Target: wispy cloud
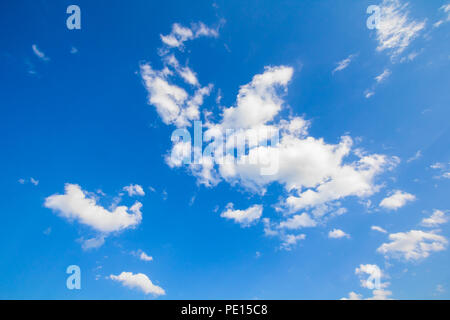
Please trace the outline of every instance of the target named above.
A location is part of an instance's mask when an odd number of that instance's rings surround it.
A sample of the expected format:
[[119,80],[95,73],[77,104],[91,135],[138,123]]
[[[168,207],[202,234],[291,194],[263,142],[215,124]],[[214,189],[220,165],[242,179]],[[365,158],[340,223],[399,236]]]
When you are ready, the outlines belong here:
[[36,44],[33,44],[32,47],[32,49],[34,53],[37,57],[43,61],[49,61],[50,59],[50,58],[46,56],[44,52],[39,49]]
[[378,82],[376,83],[380,83],[384,81],[391,75],[391,71],[389,69],[385,69],[381,74],[375,77],[375,80]]
[[356,54],[350,54],[348,57],[343,60],[338,62],[337,65],[337,66],[332,72],[333,75],[336,72],[341,71],[347,68],[355,57],[358,55]]
[[402,4],[399,0],[384,0],[381,5],[380,19],[376,31],[378,43],[377,51],[387,51],[393,60],[404,51],[425,27],[427,21],[416,21],[410,17],[408,9],[409,3]]

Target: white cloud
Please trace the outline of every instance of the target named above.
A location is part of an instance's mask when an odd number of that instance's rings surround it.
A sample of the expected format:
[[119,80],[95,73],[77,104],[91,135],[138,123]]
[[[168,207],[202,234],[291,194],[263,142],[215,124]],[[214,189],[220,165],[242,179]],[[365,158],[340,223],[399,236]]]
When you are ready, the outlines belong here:
[[345,238],[350,238],[350,235],[339,229],[334,229],[331,231],[329,231],[328,236],[330,238],[337,239],[347,237]]
[[263,209],[262,205],[255,205],[245,210],[233,210],[233,204],[229,203],[226,210],[219,215],[224,218],[233,220],[237,223],[241,224],[242,227],[247,227],[251,225],[255,222],[260,219]]
[[291,234],[287,234],[282,236],[282,243],[280,248],[287,251],[293,250],[292,249],[295,245],[296,247],[297,242],[306,238],[306,235],[304,234],[295,235]]
[[185,82],[194,86],[198,86],[199,84],[196,73],[192,71],[189,67],[185,67],[181,66],[176,58],[172,53],[171,55],[167,56],[164,58],[165,62],[169,65],[183,78]]
[[408,202],[414,201],[416,198],[415,196],[406,192],[398,190],[397,190],[393,192],[393,194],[388,197],[384,198],[380,203],[380,206],[386,209],[392,210],[396,210],[402,207]]
[[39,184],[39,180],[37,180],[31,177],[30,180],[31,183],[36,186]]
[[[196,83],[193,77],[188,80],[180,74],[180,63],[165,52],[163,56],[164,68],[160,71],[154,70],[149,64],[141,65],[141,75],[145,86],[149,94],[149,103],[155,107],[163,122],[183,128],[192,126],[194,120],[200,120],[203,114],[207,122],[203,141],[211,152],[198,163],[185,165],[182,159],[198,152],[189,141],[174,140],[170,154],[166,156],[166,163],[173,168],[184,167],[197,178],[197,182],[208,187],[214,187],[223,180],[233,186],[243,187],[248,191],[263,195],[270,184],[277,183],[284,187],[284,193],[277,208],[287,214],[311,210],[316,218],[315,212],[321,211],[320,217],[324,217],[328,210],[335,209],[333,204],[346,197],[367,198],[380,190],[381,184],[376,183],[376,178],[382,173],[395,167],[398,163],[398,158],[377,154],[368,154],[360,149],[352,150],[353,138],[343,135],[337,143],[327,143],[321,138],[312,137],[308,133],[310,122],[299,116],[280,117],[280,114],[288,109],[283,98],[294,73],[294,69],[289,66],[266,66],[263,73],[254,75],[249,82],[240,87],[234,104],[228,107],[222,107],[221,119],[212,122],[209,109],[199,110],[205,95],[209,95],[211,86],[203,88],[204,92],[199,92],[199,100],[192,99],[193,95],[188,95],[188,89],[192,90],[192,84]],[[174,47],[181,45],[185,40],[195,38],[193,29],[181,29],[173,30],[173,37],[165,38]],[[248,151],[235,157],[223,156],[223,150],[230,151],[248,145]],[[169,81],[169,77],[176,73],[188,84],[174,85]],[[231,141],[237,144],[216,140],[216,136],[223,137],[228,130],[234,130]],[[285,236],[284,230],[275,223],[273,228],[280,237]],[[279,134],[279,141],[272,143],[271,139]],[[269,168],[276,168],[268,174],[261,173]],[[250,141],[244,140],[252,133],[256,133]],[[189,100],[198,102],[190,105]],[[250,159],[257,159],[256,163]]]
[[159,115],[166,124],[173,124],[179,127],[189,126],[191,121],[198,120],[200,115],[199,108],[203,103],[203,98],[211,93],[212,85],[196,89],[194,94],[190,96],[184,89],[176,85],[169,83],[169,79],[170,73],[162,71],[155,71],[148,63],[141,66],[141,75],[148,93],[149,104],[154,105]]
[[145,193],[141,185],[135,184],[136,185],[130,184],[132,185],[126,186],[122,189],[127,192],[130,197],[137,195],[140,196],[145,196]]
[[366,90],[364,94],[367,99],[373,96],[375,93],[373,90]]
[[421,157],[422,157],[422,155],[421,150],[418,150],[414,156],[408,159],[407,158],[407,163],[409,163],[418,159]]
[[371,230],[377,231],[383,233],[387,233],[387,231],[381,227],[377,226],[371,226]]
[[79,185],[66,183],[65,188],[65,194],[55,194],[46,198],[44,206],[56,212],[62,217],[71,220],[76,220],[80,223],[89,226],[94,229],[101,232],[106,233],[123,230],[134,227],[140,223],[142,219],[142,214],[140,210],[142,205],[139,201],[129,208],[125,206],[119,206],[110,211],[101,206],[96,203],[96,199],[81,189]]
[[442,163],[438,162],[433,164],[429,167],[440,172],[439,175],[433,177],[439,179],[443,178],[448,179],[450,179],[450,174],[449,167],[450,169],[449,163]]
[[282,107],[282,101],[278,96],[276,92],[276,87],[279,86],[285,88],[292,78],[294,68],[283,66],[277,67],[266,67],[265,72],[254,76],[251,82],[241,87],[237,97],[237,106],[224,109],[222,126],[226,128],[235,128],[244,129],[253,128],[262,125],[271,120],[279,113]]
[[349,293],[349,297],[347,298],[343,298],[340,300],[362,300],[362,295],[354,292],[353,291]]
[[142,251],[139,256],[140,259],[144,261],[153,261],[153,257],[148,255],[144,252]]
[[316,221],[310,218],[310,216],[306,213],[304,213],[300,215],[296,215],[289,219],[280,223],[278,228],[293,229],[298,229],[308,227],[313,227],[317,225]]
[[434,227],[447,222],[448,220],[447,216],[446,215],[443,211],[438,210],[434,210],[432,215],[428,218],[424,218],[421,223],[423,225],[429,227]]
[[401,4],[399,0],[383,0],[381,6],[380,19],[376,31],[378,43],[377,51],[387,51],[393,59],[403,52],[425,27],[426,21],[415,21],[409,17],[408,7],[409,3]]
[[[367,264],[358,266],[355,270],[355,274],[360,277],[360,281],[361,287],[372,290],[373,297],[365,298],[365,300],[388,300],[392,293],[391,291],[385,289],[391,284],[388,282],[383,282],[380,280],[386,276],[382,271],[377,265]],[[348,298],[343,298],[340,300],[362,300],[363,296],[360,294],[354,292],[350,292]]]
[[352,61],[357,55],[355,54],[350,54],[348,57],[343,60],[338,62],[337,65],[337,66],[333,71],[332,73],[334,74],[336,72],[346,69]]
[[32,49],[34,53],[37,57],[43,61],[47,61],[51,60],[45,55],[45,53],[38,49],[40,48],[36,47],[38,46],[34,44],[32,45]]
[[167,35],[160,35],[162,42],[169,47],[176,48],[183,48],[184,42],[198,38],[203,36],[208,37],[218,37],[218,30],[210,28],[201,22],[193,25],[192,24],[192,28],[185,27],[177,23],[173,23],[171,33]]
[[378,82],[376,83],[380,83],[384,81],[391,75],[391,71],[389,69],[385,69],[381,74],[375,77],[375,80]]
[[433,24],[433,25],[435,28],[439,27],[443,24],[450,21],[450,3],[445,5],[444,5],[439,8],[440,11],[444,12],[447,16],[443,19],[440,20]]
[[158,286],[153,284],[152,282],[145,274],[141,273],[134,274],[131,272],[123,272],[118,275],[110,275],[110,279],[117,281],[121,283],[126,287],[133,289],[138,289],[147,294],[151,294],[155,296],[165,295],[164,289]]
[[81,239],[82,243],[82,249],[87,251],[88,250],[95,249],[101,247],[105,242],[105,237],[103,236],[100,236],[96,237],[84,240],[85,239]]
[[419,230],[413,230],[404,233],[402,232],[388,235],[391,242],[382,244],[376,251],[383,254],[386,256],[391,256],[395,258],[403,258],[406,260],[419,260],[428,257],[430,253],[444,250],[446,248],[447,242],[446,238],[440,235],[430,232],[426,232]]

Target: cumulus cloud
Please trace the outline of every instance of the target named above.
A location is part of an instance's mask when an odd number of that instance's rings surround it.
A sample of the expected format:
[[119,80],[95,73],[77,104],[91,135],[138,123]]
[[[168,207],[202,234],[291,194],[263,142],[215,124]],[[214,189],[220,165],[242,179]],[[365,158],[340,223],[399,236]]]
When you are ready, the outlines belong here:
[[[362,264],[355,269],[355,274],[359,276],[360,282],[361,287],[371,290],[373,295],[372,297],[365,298],[365,300],[388,300],[392,293],[392,292],[385,289],[391,284],[388,282],[382,282],[381,279],[387,277],[378,266],[373,264]],[[352,291],[349,294],[348,298],[343,298],[340,300],[362,300],[363,296],[359,294]]]
[[419,34],[425,27],[426,23],[425,21],[417,21],[409,17],[408,3],[403,4],[398,0],[383,0],[383,1],[380,7],[380,18],[376,30],[376,35],[378,42],[377,51],[386,51],[393,58],[395,58],[403,52]]
[[304,213],[300,215],[296,215],[289,219],[285,221],[283,221],[279,224],[279,228],[292,229],[298,229],[308,227],[313,227],[317,225],[317,222],[310,218],[310,216],[306,213]]
[[130,184],[132,185],[126,186],[122,189],[127,192],[130,197],[137,195],[138,196],[145,196],[145,193],[141,185],[135,184],[136,185]]
[[48,61],[51,59],[47,57],[44,52],[39,49],[36,44],[33,44],[32,47],[32,49],[34,53],[37,57],[43,61]]
[[297,241],[303,240],[307,237],[306,236],[305,234],[293,235],[295,234],[286,234],[281,237],[282,241],[280,249],[288,251],[292,250],[292,248],[299,242]]
[[132,272],[125,272],[125,271],[118,275],[110,275],[110,279],[119,282],[124,286],[133,289],[137,289],[143,292],[147,295],[150,294],[156,296],[165,295],[164,289],[158,286],[153,284],[151,280],[148,277],[148,276],[142,273],[133,274]]
[[328,236],[330,238],[336,239],[343,238],[350,238],[350,235],[339,229],[334,229],[331,231],[329,231]]
[[380,206],[386,209],[392,210],[396,210],[404,206],[408,202],[414,201],[416,198],[415,196],[406,192],[398,190],[397,190],[393,192],[393,194],[388,197],[384,198],[380,203]]
[[[323,138],[316,138],[309,135],[310,122],[299,116],[281,117],[282,112],[289,108],[283,98],[293,77],[294,69],[289,66],[266,66],[262,73],[254,75],[249,82],[240,87],[234,104],[228,107],[222,107],[222,116],[212,121],[208,110],[199,111],[203,103],[203,97],[209,95],[212,86],[202,87],[196,84],[199,77],[191,70],[195,77],[184,77],[180,73],[181,64],[171,55],[163,55],[163,67],[160,71],[156,70],[147,63],[141,66],[141,75],[145,86],[149,94],[149,103],[155,107],[163,122],[182,128],[190,127],[197,124],[203,114],[206,120],[205,131],[202,138],[206,148],[200,149],[184,139],[173,139],[172,149],[165,158],[168,165],[173,168],[184,168],[197,178],[197,182],[208,187],[213,187],[223,181],[233,186],[243,187],[246,191],[264,195],[269,185],[276,183],[283,186],[284,194],[277,205],[278,209],[286,214],[295,214],[301,211],[321,212],[320,217],[324,217],[328,211],[335,208],[334,204],[346,197],[367,198],[379,191],[381,185],[376,182],[377,177],[386,171],[391,170],[399,163],[398,158],[377,154],[369,154],[361,149],[353,150],[354,141],[350,136],[344,135],[335,143],[326,143]],[[192,39],[194,32],[178,28],[174,33],[179,35],[168,41],[175,46],[180,44],[173,39]],[[185,85],[173,84],[169,78],[175,73],[184,79]],[[186,164],[186,160],[203,151],[202,161]],[[286,234],[276,224],[274,228],[280,237]],[[197,90],[197,94],[188,94],[188,90]]]
[[136,251],[131,251],[131,254],[136,257],[143,261],[144,261],[148,262],[153,261],[153,257],[149,255],[145,252],[142,250],[140,249]]
[[199,88],[190,96],[183,88],[170,83],[169,78],[171,74],[166,69],[162,71],[155,71],[148,63],[141,66],[141,75],[148,93],[148,100],[149,104],[154,105],[163,122],[167,124],[173,124],[180,127],[190,126],[191,121],[199,119],[200,115],[199,108],[203,103],[204,97],[209,95],[212,89],[211,85]]
[[140,259],[144,261],[153,261],[153,257],[148,255],[144,252],[142,251],[139,256]]
[[79,185],[67,183],[65,186],[65,194],[55,194],[48,197],[45,200],[44,206],[56,212],[60,216],[69,220],[75,220],[80,223],[88,226],[99,232],[108,233],[135,227],[141,222],[142,218],[141,208],[142,204],[137,202],[129,208],[125,206],[118,206],[113,210],[109,210],[97,204],[96,198],[85,191],[83,191]]
[[423,225],[429,227],[435,227],[441,224],[443,224],[447,222],[448,220],[448,218],[444,212],[440,210],[434,210],[432,215],[428,218],[424,218],[421,223]]
[[263,208],[262,205],[255,205],[244,210],[237,210],[233,209],[233,203],[228,203],[226,210],[219,215],[224,218],[233,220],[238,223],[243,227],[248,227],[258,220],[259,220],[262,215]]
[[334,74],[336,72],[341,71],[347,68],[355,57],[358,56],[355,54],[350,54],[348,57],[343,60],[338,62],[337,65],[337,66],[333,71],[332,73]]
[[445,237],[432,232],[426,232],[419,230],[412,230],[408,232],[401,232],[388,235],[391,242],[382,244],[376,251],[383,254],[387,257],[390,256],[394,258],[401,258],[412,261],[427,258],[432,252],[436,252],[444,250],[448,243]]
[[371,230],[377,231],[383,233],[387,233],[387,231],[381,227],[377,226],[371,226]]

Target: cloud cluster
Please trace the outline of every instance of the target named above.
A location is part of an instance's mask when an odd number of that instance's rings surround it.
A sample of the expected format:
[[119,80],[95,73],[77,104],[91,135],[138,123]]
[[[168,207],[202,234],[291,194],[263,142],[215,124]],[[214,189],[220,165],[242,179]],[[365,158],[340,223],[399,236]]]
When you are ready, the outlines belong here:
[[[202,137],[205,143],[209,143],[204,152],[189,141],[178,140],[174,141],[170,155],[165,158],[167,163],[171,168],[183,167],[196,177],[199,183],[212,188],[223,180],[234,186],[240,186],[251,192],[264,194],[270,184],[277,183],[284,187],[285,194],[276,208],[288,215],[295,214],[303,210],[313,213],[311,227],[342,199],[349,197],[365,198],[371,196],[381,188],[375,181],[377,176],[397,165],[399,158],[376,154],[368,154],[360,149],[353,150],[353,139],[347,135],[341,137],[337,143],[327,143],[321,138],[312,137],[308,133],[310,122],[299,116],[281,117],[282,112],[288,108],[283,98],[293,77],[294,70],[291,66],[266,66],[263,73],[254,75],[250,82],[240,87],[235,102],[232,106],[222,108],[221,120],[213,122],[205,115],[206,129]],[[209,95],[212,89],[212,85],[201,87],[195,72],[179,63],[173,54],[165,52],[162,58],[163,68],[157,71],[148,63],[141,65],[141,75],[148,94],[148,102],[155,107],[163,122],[181,128],[191,127],[193,121],[202,119],[200,110],[205,96]],[[183,28],[175,23],[171,35],[162,37],[163,42],[170,47],[179,47],[187,40],[195,38],[198,31]],[[295,241],[279,229],[295,230],[294,225],[309,215],[305,213],[281,222],[274,229],[291,244]],[[199,163],[185,165],[183,160],[186,154],[208,152]],[[176,74],[187,84],[183,87],[173,83],[172,77]],[[338,71],[346,67],[355,56],[351,55],[337,67]],[[233,151],[241,149],[248,151],[235,156]],[[225,143],[222,139],[228,132],[232,132]],[[232,216],[233,210],[228,210],[227,215]],[[205,30],[201,33],[213,35]],[[256,133],[251,139],[249,133]],[[250,160],[259,159],[255,163]]]

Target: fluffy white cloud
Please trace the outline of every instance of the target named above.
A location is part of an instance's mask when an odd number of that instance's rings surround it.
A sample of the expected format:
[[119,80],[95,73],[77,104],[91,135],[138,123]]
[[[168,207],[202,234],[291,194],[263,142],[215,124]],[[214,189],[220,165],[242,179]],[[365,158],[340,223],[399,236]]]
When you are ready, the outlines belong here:
[[286,234],[281,237],[282,241],[281,246],[280,248],[284,250],[289,251],[296,245],[298,241],[303,240],[306,238],[306,235],[304,234],[295,235],[291,234]]
[[328,237],[331,238],[337,239],[347,237],[345,238],[350,238],[350,235],[339,229],[332,229],[334,230],[330,231],[329,230]]
[[226,108],[223,113],[223,117],[222,128],[233,128],[246,129],[255,127],[266,123],[274,118],[279,112],[282,106],[282,101],[278,96],[276,92],[276,87],[280,86],[285,88],[292,78],[293,72],[293,68],[284,66],[266,67],[265,72],[254,76],[251,82],[241,87],[237,97],[237,107]]
[[[387,300],[392,294],[392,292],[388,290],[384,290],[391,284],[388,282],[382,282],[381,280],[385,275],[377,265],[367,264],[362,264],[355,269],[355,274],[360,277],[360,281],[361,287],[368,289],[372,291],[373,296],[365,299],[366,300]],[[350,292],[348,298],[343,298],[340,300],[362,300],[363,296],[354,292]]]
[[380,206],[386,209],[392,210],[396,210],[404,206],[407,202],[413,201],[417,198],[415,196],[406,192],[398,190],[397,190],[393,192],[393,194],[388,197],[384,198],[380,203]]
[[434,210],[432,215],[428,218],[424,218],[421,223],[423,225],[429,227],[434,227],[447,222],[448,220],[447,216],[446,215],[443,211],[438,210]]
[[403,52],[425,27],[425,21],[415,21],[409,17],[408,7],[408,3],[401,4],[399,0],[383,0],[381,6],[380,19],[378,23],[376,31],[378,43],[377,51],[387,51],[393,59]]
[[382,233],[386,233],[388,232],[384,229],[378,226],[371,226],[371,230],[377,231]]
[[[222,107],[221,118],[212,120],[207,110],[201,113],[199,109],[203,102],[203,97],[209,94],[212,87],[200,88],[197,76],[192,70],[184,69],[187,73],[183,75],[182,67],[175,57],[166,53],[162,53],[164,68],[160,71],[156,71],[148,64],[141,66],[141,75],[145,86],[149,94],[149,104],[155,106],[164,123],[173,124],[180,128],[190,127],[195,120],[200,120],[203,113],[206,123],[203,141],[206,146],[204,151],[192,146],[190,141],[173,139],[171,155],[166,157],[166,161],[170,167],[186,167],[199,183],[212,188],[223,180],[234,186],[243,187],[249,191],[263,195],[270,184],[277,183],[284,187],[284,194],[277,206],[279,210],[287,214],[294,214],[300,211],[311,211],[315,218],[324,217],[328,210],[335,209],[338,201],[347,197],[367,198],[379,190],[382,185],[375,182],[378,176],[398,164],[398,158],[377,154],[369,154],[361,149],[353,150],[353,138],[343,135],[337,143],[327,143],[323,139],[309,136],[308,131],[310,122],[299,116],[279,117],[288,108],[283,98],[295,71],[291,66],[267,66],[262,73],[254,75],[250,81],[240,87],[234,104],[228,107]],[[172,37],[162,38],[168,46],[176,47],[181,46],[184,41],[195,38],[194,29],[186,29],[178,25],[173,28]],[[187,83],[182,86],[172,84],[169,79],[175,72]],[[185,164],[183,160],[197,154],[204,152],[201,162]],[[285,227],[281,228],[275,223],[271,228],[281,238],[286,236]],[[193,99],[187,92],[196,87],[199,99]],[[350,61],[344,62],[338,66],[340,70]],[[240,148],[246,151],[239,153]],[[237,158],[235,154],[236,148],[238,152]],[[282,225],[287,226],[285,220]]]
[[153,261],[153,257],[148,255],[144,252],[142,251],[139,256],[140,259],[144,261]]
[[391,242],[382,244],[376,251],[383,254],[386,256],[391,256],[395,258],[403,258],[407,260],[419,260],[428,257],[430,253],[444,250],[448,242],[445,237],[431,232],[426,232],[419,230],[412,230],[408,232],[393,233],[388,236]]
[[218,37],[218,30],[214,29],[208,27],[201,22],[196,24],[192,24],[191,28],[183,26],[177,23],[173,23],[171,33],[167,35],[160,35],[162,42],[169,47],[183,48],[185,42],[202,36],[209,37]]
[[334,74],[336,72],[346,69],[352,61],[357,55],[355,54],[350,54],[348,57],[343,60],[338,62],[337,65],[337,66],[333,71],[332,73]]
[[199,108],[203,103],[204,97],[210,94],[212,86],[208,86],[197,89],[191,97],[182,87],[169,83],[168,77],[172,74],[166,69],[159,71],[155,71],[148,63],[141,66],[141,75],[148,93],[149,104],[154,105],[159,115],[166,124],[173,124],[179,127],[189,126],[191,121],[199,119]]
[[136,185],[130,184],[132,185],[126,186],[122,189],[127,192],[130,197],[133,196],[137,195],[140,196],[145,196],[145,193],[141,185],[135,184]]
[[80,223],[89,226],[94,229],[101,232],[106,233],[112,232],[134,227],[140,223],[142,219],[142,215],[141,211],[142,204],[137,202],[129,208],[125,206],[119,206],[112,210],[108,210],[96,203],[95,197],[82,190],[79,185],[66,183],[65,188],[65,194],[55,194],[46,198],[44,206],[58,213],[60,216],[70,220],[76,220]]
[[289,219],[280,223],[278,228],[293,229],[298,229],[308,227],[313,227],[317,225],[316,221],[310,218],[310,216],[306,213],[304,213],[300,215],[296,215]]
[[237,223],[244,227],[248,227],[255,222],[261,217],[263,209],[262,205],[255,205],[245,210],[233,210],[233,204],[229,203],[226,210],[219,215],[224,218],[233,220]]
[[152,282],[145,274],[141,273],[134,274],[131,272],[123,272],[118,275],[110,275],[110,279],[117,281],[121,283],[125,286],[132,289],[138,289],[147,294],[151,294],[155,296],[165,295],[164,289],[158,286],[153,284]]

